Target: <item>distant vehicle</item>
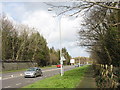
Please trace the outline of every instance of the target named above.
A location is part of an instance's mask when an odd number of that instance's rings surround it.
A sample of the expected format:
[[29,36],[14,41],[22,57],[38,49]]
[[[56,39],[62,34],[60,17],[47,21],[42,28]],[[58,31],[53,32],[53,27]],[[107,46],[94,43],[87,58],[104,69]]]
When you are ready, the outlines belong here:
[[81,64],[77,63],[76,62],[75,67],[79,67],[80,65]]
[[75,67],[79,67],[79,64],[76,64]]
[[42,70],[38,67],[32,67],[30,68],[26,71],[24,73],[24,77],[33,77],[42,76],[43,74],[42,75]]
[[84,64],[80,64],[80,66],[84,66]]
[[75,66],[75,67],[79,67],[79,65],[82,66],[84,66],[84,64],[80,64],[78,62]]
[[61,64],[59,64],[55,66],[58,68],[61,68]]

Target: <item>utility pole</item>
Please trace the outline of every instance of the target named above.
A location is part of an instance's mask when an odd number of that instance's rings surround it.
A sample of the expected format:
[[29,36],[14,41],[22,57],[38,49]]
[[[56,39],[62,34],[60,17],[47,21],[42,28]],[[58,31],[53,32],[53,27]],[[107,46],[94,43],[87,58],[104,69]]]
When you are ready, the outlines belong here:
[[60,17],[59,22],[59,26],[60,38],[60,59],[61,71],[61,76],[63,76],[63,65],[62,54],[62,50],[61,41],[62,43],[61,36],[61,16],[58,17]]
[[[62,77],[64,73],[63,72],[63,62],[62,55],[62,51],[61,40],[62,42],[61,37],[61,20],[62,16],[58,16],[59,22],[59,26],[60,38],[60,59],[61,71],[60,69],[61,73],[61,75]],[[48,11],[53,11],[53,8],[48,8]],[[56,15],[57,15],[57,14],[56,13]]]

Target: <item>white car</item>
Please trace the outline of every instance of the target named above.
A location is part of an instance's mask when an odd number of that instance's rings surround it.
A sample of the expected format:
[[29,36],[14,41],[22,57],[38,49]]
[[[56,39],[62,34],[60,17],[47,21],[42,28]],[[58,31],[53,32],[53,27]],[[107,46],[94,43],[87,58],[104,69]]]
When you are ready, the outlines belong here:
[[30,68],[26,71],[24,73],[24,77],[33,77],[42,76],[43,74],[42,75],[42,70],[38,67],[32,67]]
[[76,64],[75,67],[79,67],[79,64]]

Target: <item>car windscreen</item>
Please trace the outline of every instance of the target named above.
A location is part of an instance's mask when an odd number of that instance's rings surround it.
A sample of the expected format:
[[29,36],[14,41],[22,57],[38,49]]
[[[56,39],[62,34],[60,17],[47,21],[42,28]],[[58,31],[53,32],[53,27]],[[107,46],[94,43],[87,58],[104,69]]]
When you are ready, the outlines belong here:
[[36,71],[36,69],[34,68],[30,68],[26,71]]

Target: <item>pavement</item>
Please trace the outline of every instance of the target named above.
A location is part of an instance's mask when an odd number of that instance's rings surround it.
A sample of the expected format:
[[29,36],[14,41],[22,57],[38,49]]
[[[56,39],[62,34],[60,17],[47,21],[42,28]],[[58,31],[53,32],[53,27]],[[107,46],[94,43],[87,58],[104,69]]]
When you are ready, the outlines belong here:
[[77,87],[76,89],[79,88],[97,88],[94,76],[94,72],[92,66],[90,66],[90,68],[86,71],[84,76],[82,80],[82,82],[81,80]]

